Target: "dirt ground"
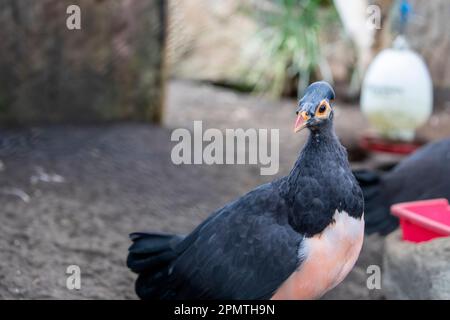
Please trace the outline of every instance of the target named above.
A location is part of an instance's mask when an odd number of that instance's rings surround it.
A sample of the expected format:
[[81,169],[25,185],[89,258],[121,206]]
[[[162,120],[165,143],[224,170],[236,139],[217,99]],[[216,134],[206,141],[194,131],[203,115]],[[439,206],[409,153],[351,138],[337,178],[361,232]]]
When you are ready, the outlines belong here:
[[[203,120],[203,128],[280,128],[280,170],[277,177],[288,172],[306,136],[292,134],[295,101],[290,100],[275,102],[206,85],[172,80],[168,89],[166,116],[164,126],[131,123],[96,126],[52,126],[18,129],[0,129],[0,299],[134,299],[134,276],[125,266],[129,232],[146,230],[185,233],[191,230],[214,210],[258,185],[275,178],[259,175],[259,167],[254,165],[190,165],[174,166],[169,158],[174,143],[169,140],[172,129],[178,127],[192,128],[192,120]],[[367,239],[357,266],[345,281],[325,297],[331,299],[383,299],[382,290],[369,291],[366,287],[366,269],[369,264],[381,264],[382,239],[374,236]],[[354,144],[367,125],[357,108],[337,108],[336,124],[338,135],[349,145]],[[66,288],[66,270],[69,265],[78,265],[81,270],[81,289],[71,291]]]

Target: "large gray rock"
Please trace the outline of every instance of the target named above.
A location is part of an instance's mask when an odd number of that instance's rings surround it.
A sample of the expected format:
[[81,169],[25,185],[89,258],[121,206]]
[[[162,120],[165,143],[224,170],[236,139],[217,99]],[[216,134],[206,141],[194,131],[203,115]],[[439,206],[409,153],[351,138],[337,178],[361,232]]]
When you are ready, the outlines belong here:
[[406,34],[413,49],[418,51],[424,58],[430,70],[434,88],[435,101],[435,105],[443,104],[447,107],[450,96],[450,63],[448,57],[448,53],[450,49],[450,25],[448,22],[450,18],[449,2],[445,0],[425,1],[412,0],[411,2],[415,15],[412,20],[407,29]]
[[[164,84],[163,55],[164,51],[166,6],[163,0],[121,1],[111,0],[100,1],[80,0],[50,0],[34,1],[18,0],[12,1],[0,0],[0,124],[19,124],[24,125],[40,123],[83,122],[101,122],[121,120],[161,121],[164,92]],[[80,30],[69,30],[66,26],[66,20],[70,16],[65,12],[69,5],[78,5],[81,13]]]
[[169,6],[167,60],[171,74],[180,78],[211,81],[216,82],[225,82],[238,83],[242,76],[242,54],[249,40],[256,30],[256,26],[250,17],[240,12],[240,7],[244,4],[248,5],[251,1],[245,0],[212,1],[208,0],[192,0],[188,1],[178,0],[169,0]]
[[450,238],[441,238],[419,244],[402,241],[399,230],[388,236],[385,243],[385,253],[383,261],[383,289],[388,299],[450,299]]

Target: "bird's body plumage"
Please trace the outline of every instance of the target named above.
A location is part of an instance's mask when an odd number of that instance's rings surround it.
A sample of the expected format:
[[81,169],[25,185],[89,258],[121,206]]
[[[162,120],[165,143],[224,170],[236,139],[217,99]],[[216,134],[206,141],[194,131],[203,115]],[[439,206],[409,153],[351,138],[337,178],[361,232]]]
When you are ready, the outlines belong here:
[[331,120],[312,129],[308,140],[293,168],[288,176],[260,186],[215,212],[185,238],[174,238],[169,236],[137,234],[132,238],[134,242],[130,249],[128,260],[129,267],[140,275],[135,285],[138,296],[144,299],[285,299],[316,298],[340,282],[354,264],[361,248],[363,233],[363,201],[361,191],[349,168],[346,152],[335,136]]
[[383,234],[388,234],[397,228],[398,224],[398,218],[390,214],[390,206],[396,203],[437,198],[447,198],[450,202],[450,156],[450,138],[446,138],[435,142],[430,143],[421,148],[403,160],[391,170],[385,173],[381,173],[365,170],[355,172],[364,192],[364,196],[366,204],[366,229],[367,233],[372,233],[377,232]]

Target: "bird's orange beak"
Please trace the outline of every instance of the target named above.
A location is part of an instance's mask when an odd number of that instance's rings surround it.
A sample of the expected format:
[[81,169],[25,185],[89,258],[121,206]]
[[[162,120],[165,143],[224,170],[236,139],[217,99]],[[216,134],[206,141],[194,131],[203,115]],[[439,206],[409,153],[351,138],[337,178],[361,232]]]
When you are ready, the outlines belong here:
[[301,112],[300,112],[297,117],[294,128],[294,132],[296,133],[304,129],[307,125],[307,120],[309,120],[309,115],[308,117],[305,111]]

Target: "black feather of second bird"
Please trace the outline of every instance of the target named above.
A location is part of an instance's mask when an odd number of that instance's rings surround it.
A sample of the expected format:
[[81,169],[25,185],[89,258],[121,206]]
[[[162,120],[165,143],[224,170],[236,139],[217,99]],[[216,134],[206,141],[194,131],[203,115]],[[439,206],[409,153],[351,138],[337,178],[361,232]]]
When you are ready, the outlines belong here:
[[447,198],[450,202],[450,137],[439,141],[430,143],[421,148],[403,160],[391,170],[385,173],[379,173],[371,171],[356,171],[355,174],[362,187],[365,201],[365,211],[366,233],[370,234],[375,232],[384,235],[390,233],[398,227],[398,218],[390,214],[390,206],[397,203],[404,202],[440,198]]

